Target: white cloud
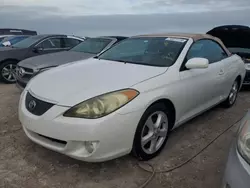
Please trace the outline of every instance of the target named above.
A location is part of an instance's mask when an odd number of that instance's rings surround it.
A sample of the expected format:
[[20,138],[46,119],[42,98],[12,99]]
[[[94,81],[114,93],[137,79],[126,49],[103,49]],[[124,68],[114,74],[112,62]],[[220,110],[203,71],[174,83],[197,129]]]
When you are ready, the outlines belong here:
[[[204,12],[218,10],[222,9],[231,10],[236,10],[245,9],[250,7],[250,2],[247,0],[239,0],[235,1],[231,0],[208,0],[204,1],[200,0],[0,0],[1,7],[3,5],[19,6],[25,8],[25,9],[35,7],[46,7],[57,8],[59,11],[49,11],[50,14],[56,14],[68,16],[93,15],[101,15],[124,14],[141,14],[164,13],[191,12]],[[39,9],[36,10],[39,11]],[[48,12],[45,13],[48,14]]]

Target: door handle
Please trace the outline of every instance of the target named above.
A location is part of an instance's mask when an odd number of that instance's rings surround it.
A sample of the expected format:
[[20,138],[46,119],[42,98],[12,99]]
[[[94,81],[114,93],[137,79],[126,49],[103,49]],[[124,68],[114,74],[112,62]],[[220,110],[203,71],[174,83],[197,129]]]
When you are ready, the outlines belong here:
[[223,75],[224,73],[223,69],[220,69],[219,74],[219,75]]

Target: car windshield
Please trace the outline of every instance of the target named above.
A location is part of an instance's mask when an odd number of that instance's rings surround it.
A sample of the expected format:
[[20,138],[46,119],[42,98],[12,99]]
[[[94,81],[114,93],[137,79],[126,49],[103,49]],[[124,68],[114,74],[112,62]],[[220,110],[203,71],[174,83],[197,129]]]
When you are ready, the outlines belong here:
[[2,40],[1,42],[4,43],[4,42],[8,41],[12,44],[14,44],[22,40],[25,40],[23,39],[30,37],[28,36],[10,36],[12,37],[7,37]]
[[87,39],[83,42],[71,49],[70,51],[82,52],[86,53],[97,54],[101,52],[112,40],[111,39],[101,38],[89,38]]
[[27,48],[31,46],[39,41],[44,37],[37,35],[36,36],[32,36],[21,41],[13,45],[14,48]]
[[174,38],[166,37],[143,37],[139,38],[130,38],[123,41],[113,47],[100,55],[98,58],[101,59],[122,62],[129,63],[146,65],[153,66],[158,66],[165,67],[173,65],[178,57],[180,53],[187,41],[187,39]]

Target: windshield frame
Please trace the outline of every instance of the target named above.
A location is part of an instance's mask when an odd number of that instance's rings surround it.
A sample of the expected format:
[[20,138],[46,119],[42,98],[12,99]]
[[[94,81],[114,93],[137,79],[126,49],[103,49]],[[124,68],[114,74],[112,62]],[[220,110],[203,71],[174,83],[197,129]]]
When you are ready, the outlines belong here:
[[[101,60],[105,60],[118,62],[132,64],[147,66],[160,67],[170,67],[174,65],[185,47],[189,40],[189,38],[180,37],[170,36],[163,36],[157,37],[159,36],[155,36],[149,37],[141,36],[139,37],[131,37],[121,41],[118,43],[112,46],[112,48],[110,48],[95,56],[94,58]],[[176,55],[177,56],[173,59],[173,63],[171,65],[167,66],[156,65],[150,64],[141,63],[137,62],[121,60],[116,60],[100,58],[100,56],[107,52],[117,45],[118,45],[123,42],[127,40],[133,39],[137,39],[139,38],[143,39],[154,38],[171,38],[176,39],[185,40],[185,42],[183,42],[183,44]]]
[[[117,40],[117,39],[105,37],[96,37],[94,38],[88,38],[86,39],[82,42],[69,50],[70,51],[82,53],[86,53],[93,54],[97,56],[107,50],[104,50],[112,46]],[[75,48],[79,46],[84,44],[85,41],[90,40],[92,39],[106,39],[111,41],[103,48],[97,53],[88,52],[82,51],[78,51],[72,50]]]

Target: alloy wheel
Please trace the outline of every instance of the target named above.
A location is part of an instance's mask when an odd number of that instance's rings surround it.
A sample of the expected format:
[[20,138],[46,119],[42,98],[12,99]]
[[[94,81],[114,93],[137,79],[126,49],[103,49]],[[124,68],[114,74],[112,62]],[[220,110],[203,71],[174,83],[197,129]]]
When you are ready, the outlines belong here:
[[16,78],[15,76],[16,72],[16,70],[17,66],[13,64],[6,64],[8,65],[4,66],[1,72],[3,78],[8,81],[11,82],[15,82]]
[[235,81],[230,92],[229,96],[229,100],[230,104],[233,104],[235,101],[237,97],[238,89],[238,83],[239,82]]
[[167,138],[168,130],[168,119],[167,115],[163,112],[162,111],[158,111],[149,116],[144,125],[141,136],[141,145],[144,152],[148,154],[153,154],[159,150],[166,139]]

